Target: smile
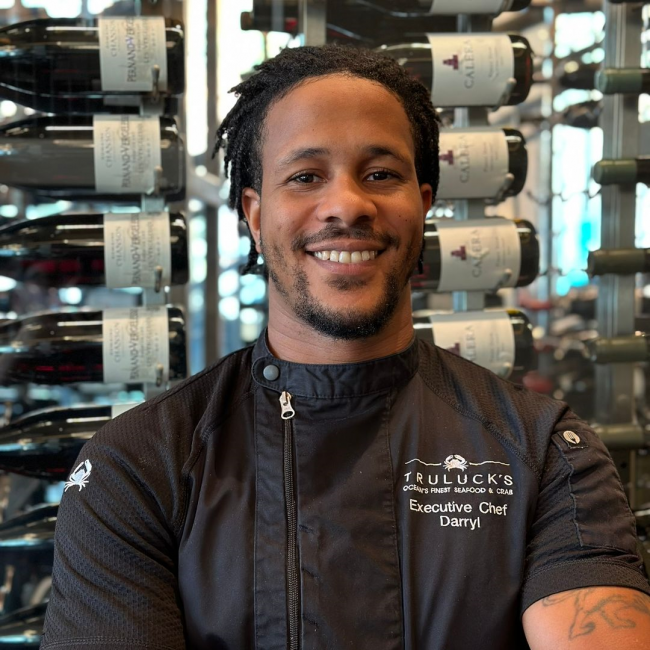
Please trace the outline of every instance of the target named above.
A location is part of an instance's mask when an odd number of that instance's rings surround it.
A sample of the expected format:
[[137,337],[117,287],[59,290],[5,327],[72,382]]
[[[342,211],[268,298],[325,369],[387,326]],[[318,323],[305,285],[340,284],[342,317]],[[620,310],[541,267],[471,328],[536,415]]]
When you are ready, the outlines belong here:
[[348,264],[355,264],[375,259],[380,252],[374,250],[352,251],[344,251],[331,250],[327,251],[318,251],[310,253],[318,259],[326,261]]

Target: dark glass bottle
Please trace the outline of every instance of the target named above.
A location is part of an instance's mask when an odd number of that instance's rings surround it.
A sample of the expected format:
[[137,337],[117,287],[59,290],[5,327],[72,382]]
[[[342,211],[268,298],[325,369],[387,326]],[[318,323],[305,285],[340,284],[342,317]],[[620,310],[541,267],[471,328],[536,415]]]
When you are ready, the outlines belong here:
[[[104,229],[105,214],[81,214],[58,215],[31,220],[22,220],[0,228],[0,275],[10,277],[18,281],[51,287],[63,287],[85,285],[104,285],[106,280],[105,271],[111,259],[106,257]],[[181,213],[169,213],[171,263],[171,284],[185,284],[188,280],[187,223]]]
[[[438,291],[439,284],[443,269],[439,232],[439,227],[445,228],[444,220],[441,224],[426,223],[424,239],[425,246],[423,255],[424,265],[424,273],[411,277],[411,285],[414,290],[434,292]],[[537,234],[533,225],[528,220],[514,220],[520,245],[521,264],[519,274],[515,282],[510,281],[506,286],[520,287],[529,285],[536,279],[539,272],[540,249]],[[485,283],[490,281],[489,277],[478,276],[472,279],[472,284],[464,286],[455,286],[445,291],[481,291],[494,290],[495,287]],[[492,218],[475,223],[467,221],[467,238],[469,242],[473,230],[481,228],[484,232],[484,237],[488,237],[493,227]]]
[[[484,183],[478,178],[492,167],[497,154],[492,152],[490,145],[495,133],[502,133],[507,146],[508,156],[507,173],[511,174],[514,180],[500,198],[515,196],[522,191],[526,181],[528,166],[528,156],[524,136],[516,129],[457,129],[453,128],[441,130],[440,162],[441,176],[437,199],[451,200],[456,199],[479,198],[494,199],[506,178],[498,179],[498,187],[492,187],[488,193],[481,191]],[[445,184],[447,173],[451,174],[452,184]],[[472,155],[472,149],[478,152],[476,159]],[[456,186],[461,186],[461,191],[455,191]]]
[[599,122],[602,111],[602,102],[597,100],[591,100],[569,106],[563,111],[562,116],[561,123],[575,128],[588,129],[594,128],[599,126]]
[[595,79],[595,87],[601,92],[606,95],[617,94],[635,94],[650,93],[650,70],[641,68],[608,68],[597,72]]
[[82,447],[98,430],[112,418],[112,407],[101,405],[87,405],[74,407],[44,409],[31,412],[0,429],[0,470],[46,480],[61,481],[66,479],[70,473]]
[[[93,118],[89,116],[47,116],[27,119],[12,123],[0,128],[0,178],[4,184],[48,197],[72,200],[76,199],[89,201],[106,200],[113,202],[140,203],[141,193],[127,194],[101,193],[96,190]],[[181,200],[185,193],[185,162],[184,147],[175,122],[172,118],[160,117],[161,160],[162,174],[160,189],[168,201]],[[133,159],[138,152],[129,152]]]
[[[514,338],[514,360],[511,366],[506,369],[498,359],[495,366],[487,363],[483,366],[504,377],[515,381],[521,379],[525,373],[534,367],[535,356],[532,326],[528,318],[523,312],[513,309],[507,309],[501,312],[508,315]],[[416,335],[429,343],[439,345],[435,342],[434,325],[436,318],[436,313],[428,310],[424,310],[414,313],[413,319]],[[449,317],[443,315],[443,318],[450,318],[459,331],[470,326],[476,329],[480,329],[486,326],[487,321],[482,320],[484,312],[461,312]],[[460,356],[462,349],[460,345],[444,348]],[[475,361],[481,365],[479,358]]]
[[[377,49],[378,52],[395,59],[415,78],[422,82],[426,87],[433,91],[433,53],[430,43],[403,43],[401,44],[383,46]],[[513,77],[516,83],[506,102],[507,105],[514,105],[524,102],[528,95],[533,81],[533,66],[532,51],[529,43],[526,38],[517,34],[508,34],[512,46],[513,68]],[[490,106],[496,103],[491,99],[487,101],[480,91],[476,93],[472,92],[458,98],[457,103],[432,97],[435,106]],[[466,34],[466,40],[471,41],[478,36],[482,38],[500,35],[470,34]],[[431,35],[432,40],[437,35]]]
[[650,186],[650,156],[643,156],[633,159],[621,159],[601,160],[594,165],[593,172],[593,177],[596,182],[602,185],[631,184],[642,183]]
[[[105,382],[104,361],[104,333],[103,312],[98,310],[89,311],[48,312],[27,316],[0,324],[0,385],[30,382],[55,385],[82,382]],[[186,377],[186,349],[184,316],[179,308],[167,307],[169,359],[169,378],[174,380]],[[135,347],[142,344],[135,331],[133,342]],[[139,383],[139,380],[124,379],[125,383]],[[140,356],[135,360],[142,362],[142,352],[131,353]]]
[[639,273],[650,273],[650,248],[643,249],[637,248],[632,248],[628,249],[603,249],[589,252],[587,273],[591,276],[610,274],[627,275]]
[[[0,97],[10,100],[43,112],[87,113],[116,112],[128,112],[130,99],[139,95],[133,91],[103,90],[102,79],[100,42],[98,21],[83,21],[76,19],[38,19],[0,28]],[[162,95],[177,96],[184,92],[184,27],[178,20],[164,19],[166,63],[167,69],[167,89],[161,89]],[[136,47],[132,52],[135,60],[142,54]],[[123,18],[125,22],[139,19]],[[137,106],[130,109],[137,113]]]
[[5,650],[24,650],[37,648],[40,644],[43,632],[47,602],[15,610],[4,616],[0,617],[0,649]]
[[600,64],[593,63],[589,64],[580,63],[573,61],[568,61],[559,67],[556,73],[558,83],[562,88],[569,89],[594,90],[596,87],[596,75],[601,68]]
[[[454,9],[453,0],[432,0],[412,0],[364,0],[364,4],[373,6],[380,10],[393,13],[422,14],[430,14],[435,15],[452,13]],[[474,0],[467,5],[472,9],[467,11],[464,4],[461,8],[456,3],[456,13],[463,13],[496,15],[504,11],[519,11],[525,9],[531,4],[531,0],[511,0],[504,8],[502,3],[497,0]]]
[[43,505],[35,508],[26,513],[7,520],[0,524],[0,558],[7,563],[15,559],[20,560],[28,553],[41,561],[52,560],[54,547],[54,535],[58,508],[58,504],[54,505]]

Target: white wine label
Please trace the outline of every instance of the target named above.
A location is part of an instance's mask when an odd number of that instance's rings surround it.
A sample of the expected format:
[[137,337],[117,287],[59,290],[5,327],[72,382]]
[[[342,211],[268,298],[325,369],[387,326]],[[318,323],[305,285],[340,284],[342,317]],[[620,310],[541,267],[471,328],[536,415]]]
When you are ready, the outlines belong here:
[[470,33],[466,34],[428,34],[431,47],[433,71],[432,100],[436,107],[463,106],[492,106],[498,103],[507,87],[508,81],[514,74],[514,54],[512,44],[508,35],[504,34]]
[[501,12],[504,2],[503,0],[433,0],[430,10],[430,14],[441,15],[474,14],[487,14],[496,15]]
[[99,17],[98,22],[100,59],[101,91],[147,92],[153,90],[153,67],[157,65],[160,71],[158,84],[161,91],[167,90],[167,80],[168,76],[167,65],[165,20],[161,17],[133,17],[105,18]]
[[169,375],[169,337],[168,310],[164,305],[154,307],[105,309],[103,313],[103,362],[105,382],[124,382],[129,383],[156,382],[159,364],[162,366],[163,382],[167,382]]
[[123,404],[111,405],[111,418],[113,419],[125,412],[129,410],[138,405],[138,403],[125,403]]
[[156,284],[156,268],[160,267],[162,271],[161,284],[165,286],[171,284],[171,254],[169,214],[165,212],[154,213],[108,214],[104,215],[105,264],[106,286],[110,288],[135,287],[153,288]]
[[98,193],[121,194],[148,193],[154,190],[155,182],[154,168],[161,166],[161,153],[160,120],[156,116],[146,117],[127,115],[94,115],[93,120],[93,133],[95,180],[96,189]]
[[470,129],[443,129],[440,133],[440,182],[437,198],[446,200],[455,199],[494,198],[498,195],[509,169],[509,152],[505,133],[502,129],[490,127],[479,127]]
[[514,365],[515,355],[515,341],[513,328],[508,314],[501,310],[479,312],[443,314],[431,314],[431,319],[435,345],[441,347],[490,370],[503,377],[509,376]]
[[516,224],[504,218],[491,218],[484,221],[478,219],[475,224],[470,221],[459,221],[447,220],[436,223],[440,246],[441,270],[438,288],[439,292],[456,291],[492,290],[502,287],[514,287],[519,277],[521,266],[521,246]]

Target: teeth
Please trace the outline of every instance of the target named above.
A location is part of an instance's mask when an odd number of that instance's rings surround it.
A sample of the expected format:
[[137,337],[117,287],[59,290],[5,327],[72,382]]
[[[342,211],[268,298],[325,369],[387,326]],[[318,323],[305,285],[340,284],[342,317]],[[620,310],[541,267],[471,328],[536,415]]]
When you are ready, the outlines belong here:
[[372,251],[356,251],[352,252],[344,251],[318,251],[313,254],[319,259],[342,263],[359,263],[359,262],[372,260],[377,257],[378,252],[374,250]]

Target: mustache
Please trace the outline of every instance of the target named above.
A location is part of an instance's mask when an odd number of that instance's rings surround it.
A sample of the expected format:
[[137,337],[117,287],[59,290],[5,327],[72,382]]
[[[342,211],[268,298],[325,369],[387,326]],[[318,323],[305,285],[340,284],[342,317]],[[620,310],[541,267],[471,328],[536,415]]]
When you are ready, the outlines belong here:
[[293,239],[291,245],[291,250],[294,252],[300,251],[309,245],[314,245],[325,241],[346,240],[350,239],[368,241],[379,245],[383,248],[396,247],[400,244],[400,238],[386,233],[376,232],[369,226],[352,226],[344,228],[333,224],[328,224],[325,228],[317,233],[310,235],[300,235]]

